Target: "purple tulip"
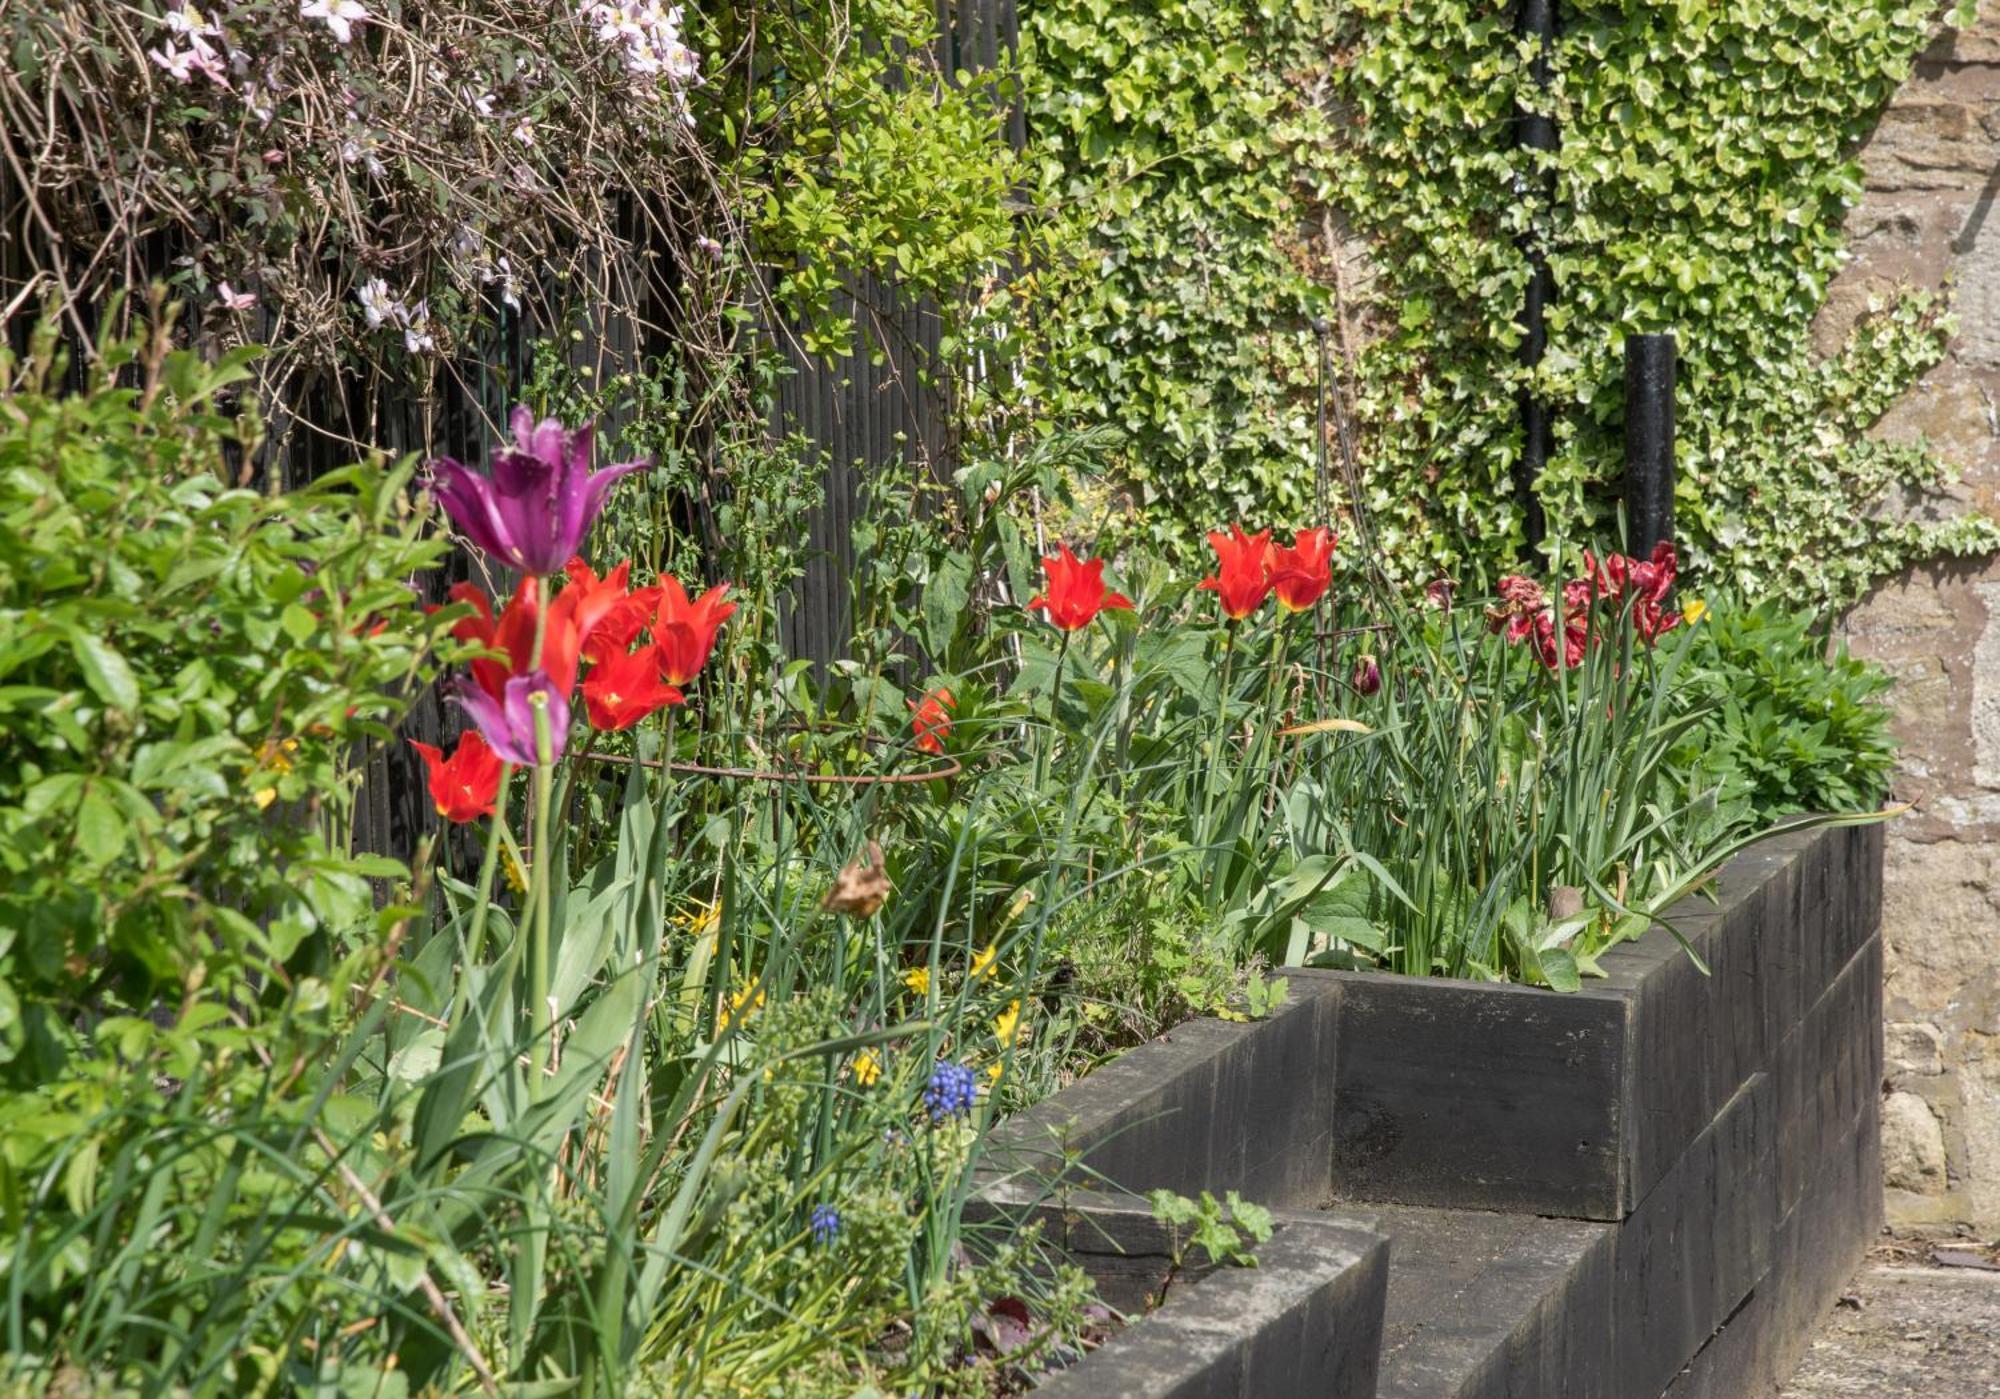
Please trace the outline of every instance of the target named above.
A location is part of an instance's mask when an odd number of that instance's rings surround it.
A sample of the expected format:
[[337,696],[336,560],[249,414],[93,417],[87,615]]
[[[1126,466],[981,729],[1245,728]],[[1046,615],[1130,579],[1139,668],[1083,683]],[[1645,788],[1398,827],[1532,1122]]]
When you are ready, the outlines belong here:
[[1354,690],[1364,697],[1375,695],[1380,689],[1382,681],[1378,663],[1374,655],[1363,655],[1358,660],[1353,671],[1351,683]]
[[468,680],[462,680],[452,699],[466,711],[489,747],[505,761],[522,766],[538,765],[535,696],[543,697],[547,711],[552,762],[562,758],[570,722],[570,704],[543,670],[537,669],[509,678],[499,700]]
[[589,423],[569,433],[553,417],[535,422],[527,406],[516,406],[510,420],[516,446],[493,451],[489,476],[450,458],[435,458],[429,466],[436,494],[455,523],[475,545],[504,564],[528,574],[546,575],[560,570],[576,552],[605,503],[610,487],[622,476],[651,466],[643,459],[590,471],[594,428]]

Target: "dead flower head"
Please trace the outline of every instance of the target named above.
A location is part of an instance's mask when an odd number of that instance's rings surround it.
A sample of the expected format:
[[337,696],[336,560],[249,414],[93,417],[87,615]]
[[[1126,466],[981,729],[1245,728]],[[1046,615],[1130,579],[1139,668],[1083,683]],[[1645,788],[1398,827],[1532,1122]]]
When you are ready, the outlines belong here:
[[871,840],[862,859],[850,863],[841,870],[822,902],[822,909],[861,918],[869,917],[879,910],[889,893],[890,885],[885,869],[883,853],[878,843]]

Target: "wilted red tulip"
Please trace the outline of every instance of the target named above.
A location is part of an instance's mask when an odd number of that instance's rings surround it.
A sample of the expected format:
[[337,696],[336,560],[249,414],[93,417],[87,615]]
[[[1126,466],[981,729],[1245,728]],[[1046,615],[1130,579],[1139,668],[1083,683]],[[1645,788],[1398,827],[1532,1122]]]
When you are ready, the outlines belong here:
[[660,661],[650,645],[632,653],[618,652],[596,662],[583,682],[582,690],[590,723],[599,730],[620,732],[664,706],[684,704],[683,692],[660,679]]
[[1593,583],[1587,580],[1573,580],[1563,588],[1564,615],[1562,643],[1557,642],[1555,609],[1542,586],[1523,576],[1511,575],[1502,578],[1499,585],[1500,603],[1486,611],[1492,631],[1503,632],[1510,643],[1530,641],[1539,659],[1550,668],[1573,668],[1581,663],[1589,642],[1589,605]]
[[501,781],[502,762],[476,730],[466,733],[449,759],[444,758],[439,747],[415,741],[410,745],[418,751],[429,771],[428,787],[438,814],[450,822],[463,824],[493,814]]
[[1327,527],[1296,531],[1294,546],[1288,547],[1273,544],[1269,551],[1269,581],[1281,607],[1289,613],[1309,610],[1326,593],[1331,581],[1330,558],[1337,539]]
[[1492,632],[1504,632],[1509,643],[1518,643],[1532,633],[1536,618],[1548,611],[1548,598],[1543,588],[1532,580],[1518,575],[1508,575],[1501,579],[1498,586],[1499,600],[1497,605],[1488,609],[1486,613]]
[[730,584],[717,584],[692,603],[680,582],[669,575],[660,584],[660,598],[652,629],[655,652],[663,680],[677,688],[691,683],[710,658],[719,626],[736,611],[736,604],[724,600]]
[[1044,610],[1050,623],[1065,631],[1073,632],[1088,626],[1103,609],[1132,609],[1132,602],[1121,594],[1108,591],[1103,581],[1104,562],[1100,559],[1079,560],[1066,545],[1058,543],[1058,553],[1042,560],[1046,579],[1045,592],[1029,599],[1027,610]]
[[1230,534],[1210,530],[1206,538],[1217,555],[1218,573],[1202,580],[1196,589],[1217,592],[1223,613],[1232,620],[1240,620],[1253,614],[1271,592],[1272,582],[1270,567],[1270,530],[1261,531],[1256,536],[1246,535],[1240,524],[1232,524]]
[[1586,653],[1590,636],[1588,613],[1582,610],[1566,609],[1563,631],[1563,642],[1559,660],[1556,639],[1556,628],[1553,610],[1546,611],[1536,619],[1534,630],[1534,647],[1543,664],[1551,669],[1574,669],[1580,666]]
[[1352,673],[1351,684],[1353,689],[1363,697],[1375,695],[1381,689],[1381,675],[1377,659],[1372,655],[1363,655],[1358,658]]
[[948,712],[957,702],[948,688],[938,688],[927,693],[920,701],[906,699],[906,705],[913,713],[912,728],[916,735],[914,746],[920,751],[935,755],[943,754],[943,740],[950,734],[951,724]]

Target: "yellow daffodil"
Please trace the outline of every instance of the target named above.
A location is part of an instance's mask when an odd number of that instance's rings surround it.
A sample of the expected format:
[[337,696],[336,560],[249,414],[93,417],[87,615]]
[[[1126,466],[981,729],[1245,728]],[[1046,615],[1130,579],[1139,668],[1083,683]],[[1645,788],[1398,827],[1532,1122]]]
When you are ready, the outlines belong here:
[[991,977],[996,974],[997,948],[991,944],[974,955],[968,973],[972,977]]
[[720,920],[720,901],[705,903],[677,916],[674,921],[682,927],[690,937],[696,939],[713,934]]
[[996,1036],[1003,1046],[1014,1043],[1019,1026],[1021,1001],[1015,999],[993,1022]]
[[763,989],[759,986],[746,985],[730,996],[728,1003],[718,1016],[717,1030],[721,1033],[744,1022],[757,1010],[764,1006],[766,999]]
[[917,967],[907,970],[902,977],[903,982],[916,996],[927,996],[930,989],[930,973],[928,967]]
[[1699,599],[1691,599],[1685,603],[1682,609],[1682,615],[1685,622],[1691,625],[1696,624],[1703,620],[1708,611],[1707,603]]
[[882,1061],[878,1052],[872,1048],[865,1048],[858,1053],[853,1062],[851,1072],[856,1083],[863,1088],[869,1087],[879,1080],[883,1071]]

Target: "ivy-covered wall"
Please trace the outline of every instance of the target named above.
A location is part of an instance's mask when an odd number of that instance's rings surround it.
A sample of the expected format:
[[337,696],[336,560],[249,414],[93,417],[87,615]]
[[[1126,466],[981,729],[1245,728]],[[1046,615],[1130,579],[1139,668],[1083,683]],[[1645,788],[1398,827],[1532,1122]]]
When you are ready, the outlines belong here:
[[1314,498],[1314,319],[1327,305],[1312,219],[1331,192],[1338,151],[1328,62],[1336,43],[1337,0],[1020,0],[1020,50],[1031,161],[1040,205],[1053,225],[1023,371],[1044,424],[1112,423],[1125,434],[1117,470],[1135,489],[1138,533],[1171,550],[1200,537],[1193,527],[1236,516],[1288,524],[1308,520]]
[[[1133,433],[1129,472],[1146,488],[1154,533],[1174,533],[1234,511],[1284,523],[1305,507],[1313,454],[1307,316],[1334,303],[1325,250],[1307,241],[1323,205],[1371,240],[1378,274],[1366,308],[1336,307],[1355,340],[1366,502],[1382,543],[1404,572],[1488,576],[1523,546],[1509,484],[1517,455],[1524,236],[1547,246],[1560,290],[1536,387],[1560,408],[1557,448],[1539,492],[1555,529],[1571,536],[1611,531],[1622,440],[1622,339],[1628,331],[1675,331],[1682,349],[1679,521],[1693,562],[1761,590],[1844,603],[1912,559],[1990,550],[2000,534],[1985,518],[1913,514],[1895,507],[1946,482],[1949,464],[1919,443],[1884,444],[1867,431],[1902,390],[1940,358],[1951,327],[1942,301],[1924,293],[1894,295],[1828,355],[1815,350],[1808,329],[1841,262],[1841,219],[1860,190],[1853,155],[1938,22],[1935,6],[1890,0],[1775,0],[1731,5],[1585,0],[1565,4],[1550,89],[1532,85],[1508,6],[1488,0],[1353,0],[1337,9],[1207,0],[1031,0],[1023,40],[1035,150],[1080,182],[1124,197],[1096,227],[1093,273],[1060,305],[1045,397],[1052,409],[1117,421]],[[1561,129],[1561,150],[1545,157],[1514,144],[1516,103],[1546,106]],[[1270,113],[1244,132],[1228,112]]]

